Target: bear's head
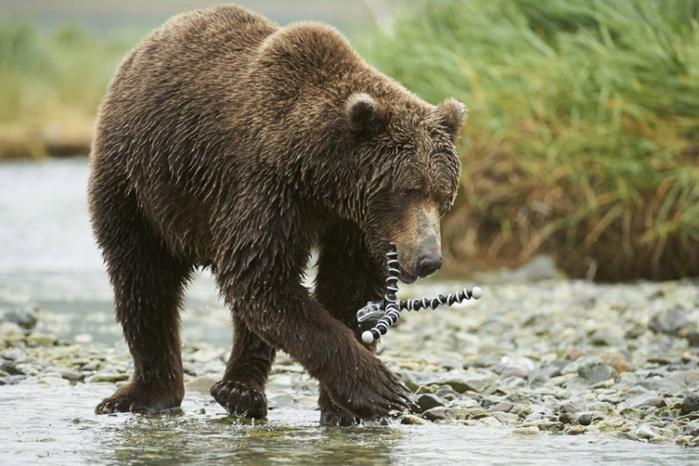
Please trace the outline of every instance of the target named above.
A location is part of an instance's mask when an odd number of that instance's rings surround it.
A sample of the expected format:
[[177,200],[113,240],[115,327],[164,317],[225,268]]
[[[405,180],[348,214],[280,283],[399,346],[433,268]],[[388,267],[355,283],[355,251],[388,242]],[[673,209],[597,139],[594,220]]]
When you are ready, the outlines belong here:
[[390,242],[396,244],[401,266],[401,280],[410,283],[435,271],[442,266],[440,219],[453,204],[459,184],[460,163],[454,147],[465,119],[465,106],[453,99],[448,99],[438,106],[432,106],[409,94],[401,92],[400,99],[382,99],[360,91],[349,96],[344,107],[345,124],[352,135],[352,152],[349,156],[353,162],[355,176],[351,175],[358,215],[357,220],[362,227],[369,250],[376,259],[383,261]]

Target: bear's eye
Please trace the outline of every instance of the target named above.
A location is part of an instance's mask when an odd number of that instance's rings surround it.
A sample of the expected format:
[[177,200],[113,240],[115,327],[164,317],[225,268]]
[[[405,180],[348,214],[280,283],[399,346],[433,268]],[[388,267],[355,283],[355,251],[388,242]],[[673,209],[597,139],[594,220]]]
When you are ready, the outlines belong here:
[[398,191],[398,197],[403,200],[407,200],[416,197],[418,193],[418,190],[409,188],[403,188]]

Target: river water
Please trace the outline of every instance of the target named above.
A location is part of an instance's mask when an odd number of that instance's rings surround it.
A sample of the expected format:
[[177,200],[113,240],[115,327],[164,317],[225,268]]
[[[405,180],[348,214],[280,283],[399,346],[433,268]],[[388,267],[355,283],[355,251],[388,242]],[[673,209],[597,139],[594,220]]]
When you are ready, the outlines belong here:
[[[0,385],[0,464],[112,464],[119,465],[158,464],[480,464],[506,465],[533,464],[574,464],[676,465],[699,464],[699,452],[669,443],[655,444],[629,440],[610,434],[560,435],[545,433],[527,436],[510,427],[485,427],[456,422],[347,428],[322,428],[317,425],[318,413],[311,402],[303,403],[277,401],[267,420],[253,424],[228,420],[207,395],[194,391],[186,395],[182,414],[153,416],[121,415],[99,416],[92,414],[96,402],[113,391],[113,384],[51,384],[28,381],[14,385]],[[111,313],[111,294],[99,254],[92,240],[86,210],[85,191],[88,169],[86,158],[0,164],[0,308],[32,305],[39,309],[38,332],[51,332],[61,339],[104,348],[105,352],[125,353],[125,347]],[[201,274],[190,289],[183,317],[183,341],[204,341],[222,350],[230,346],[229,316],[219,300],[210,277]]]

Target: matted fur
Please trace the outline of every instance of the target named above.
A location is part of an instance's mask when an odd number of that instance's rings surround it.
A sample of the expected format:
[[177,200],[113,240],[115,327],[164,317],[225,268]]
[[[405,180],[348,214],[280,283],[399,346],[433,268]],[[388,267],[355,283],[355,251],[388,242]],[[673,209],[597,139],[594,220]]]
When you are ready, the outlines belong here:
[[[179,406],[184,394],[180,350],[178,311],[184,286],[197,266],[210,267],[234,319],[234,347],[223,379],[211,389],[214,396],[232,414],[265,417],[267,408],[263,389],[277,348],[288,352],[321,382],[321,421],[327,424],[350,424],[361,418],[375,418],[406,405],[402,384],[356,337],[355,309],[381,296],[385,275],[383,255],[390,240],[402,238],[398,254],[409,273],[416,259],[406,252],[422,239],[396,230],[415,203],[427,203],[442,213],[454,202],[460,167],[453,146],[464,118],[464,107],[451,99],[439,106],[429,105],[362,61],[339,32],[323,24],[301,23],[281,28],[255,13],[231,5],[179,15],[154,32],[125,58],[101,106],[92,150],[89,201],[92,224],[114,288],[116,316],[134,358],[135,370],[132,381],[96,407],[98,412],[129,411],[151,412]],[[300,283],[313,246],[320,247],[319,271],[314,295]]]

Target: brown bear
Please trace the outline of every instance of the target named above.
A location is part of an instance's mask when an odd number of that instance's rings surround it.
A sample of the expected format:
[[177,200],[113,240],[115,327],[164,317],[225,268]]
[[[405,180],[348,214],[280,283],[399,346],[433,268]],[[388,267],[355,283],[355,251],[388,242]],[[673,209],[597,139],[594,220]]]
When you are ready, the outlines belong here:
[[[89,206],[95,237],[102,251],[115,296],[115,313],[135,363],[131,381],[97,406],[96,413],[162,411],[179,407],[184,395],[178,316],[184,289],[196,267],[209,267],[232,314],[234,329],[232,352],[222,379],[210,390],[214,398],[233,416],[266,417],[265,384],[277,349],[287,352],[320,382],[321,424],[346,425],[404,409],[409,400],[402,382],[373,355],[374,346],[361,343],[355,312],[369,301],[382,299],[386,277],[385,254],[391,242],[397,244],[403,282],[411,282],[436,270],[441,264],[439,218],[453,203],[461,170],[454,144],[464,120],[464,106],[452,99],[431,106],[361,60],[340,32],[323,24],[301,23],[281,28],[259,15],[235,6],[222,6],[177,16],[149,35],[122,63],[101,105],[91,155]],[[313,293],[301,283],[313,247],[319,251],[317,276]]]

